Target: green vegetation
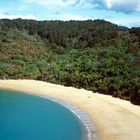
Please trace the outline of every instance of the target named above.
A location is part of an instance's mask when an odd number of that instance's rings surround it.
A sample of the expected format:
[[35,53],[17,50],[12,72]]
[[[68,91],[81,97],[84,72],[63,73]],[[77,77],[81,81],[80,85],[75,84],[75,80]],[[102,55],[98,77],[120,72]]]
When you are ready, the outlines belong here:
[[140,104],[140,28],[135,28],[129,29],[120,27],[104,20],[86,21],[69,21],[65,22],[61,21],[44,21],[26,20],[18,19],[14,20],[2,19],[0,22],[0,77],[1,79],[5,78],[20,79],[24,78],[41,80],[49,82],[82,88],[96,92],[107,94],[124,99],[128,100],[135,104]]

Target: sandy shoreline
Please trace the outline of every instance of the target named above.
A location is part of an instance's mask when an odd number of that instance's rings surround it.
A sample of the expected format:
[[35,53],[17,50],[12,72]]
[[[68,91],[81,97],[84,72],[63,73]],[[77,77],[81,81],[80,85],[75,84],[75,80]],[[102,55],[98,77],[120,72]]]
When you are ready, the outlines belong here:
[[35,95],[42,96],[50,96],[48,97],[59,99],[73,105],[78,107],[85,111],[90,117],[96,126],[98,132],[101,140],[139,140],[140,138],[140,107],[138,106],[132,105],[130,102],[114,98],[110,97],[112,96],[107,96],[98,94],[88,91],[81,89],[77,89],[70,87],[66,87],[58,85],[43,82],[39,81],[29,80],[0,80],[0,88],[2,88],[16,90],[24,92],[28,92]]

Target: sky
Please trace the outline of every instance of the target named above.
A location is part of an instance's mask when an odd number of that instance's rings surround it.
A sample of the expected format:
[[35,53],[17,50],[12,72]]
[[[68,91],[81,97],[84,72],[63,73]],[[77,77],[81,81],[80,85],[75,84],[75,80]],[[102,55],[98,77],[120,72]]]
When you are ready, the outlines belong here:
[[93,19],[91,20],[98,19],[103,19],[114,23],[122,26],[133,27],[140,27],[140,0],[0,0],[0,19],[4,18],[13,19],[20,18],[25,19],[46,20],[65,20],[63,21],[72,20],[86,20]]

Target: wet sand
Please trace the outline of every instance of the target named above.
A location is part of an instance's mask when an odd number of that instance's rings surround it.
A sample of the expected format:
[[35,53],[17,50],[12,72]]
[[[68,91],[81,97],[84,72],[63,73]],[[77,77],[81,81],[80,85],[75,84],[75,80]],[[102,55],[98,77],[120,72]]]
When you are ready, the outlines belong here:
[[139,140],[140,138],[140,106],[137,106],[130,103],[130,102],[109,96],[96,93],[82,89],[78,89],[71,87],[66,87],[59,85],[52,84],[40,81],[30,80],[0,80],[0,88],[1,88],[20,91],[39,96],[47,96],[51,98],[57,99],[73,105],[80,108],[86,112],[89,116],[95,125],[99,136],[99,139],[104,140]]

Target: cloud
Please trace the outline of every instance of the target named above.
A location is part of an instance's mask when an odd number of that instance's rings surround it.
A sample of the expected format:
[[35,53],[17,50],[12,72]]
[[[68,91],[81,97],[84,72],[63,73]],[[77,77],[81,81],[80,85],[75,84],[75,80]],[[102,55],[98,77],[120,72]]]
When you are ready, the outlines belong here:
[[121,19],[117,20],[119,19],[115,20],[116,19],[109,20],[112,22],[118,25],[130,27],[140,27],[140,23],[139,19],[131,18],[133,19],[125,18],[123,19]]
[[118,11],[126,13],[135,12],[140,12],[140,0],[21,0],[25,2],[38,4],[43,6],[59,8],[65,8],[75,6],[87,8],[93,8],[106,9],[111,10]]
[[21,5],[18,9],[18,10],[23,11],[21,10],[25,10],[29,7],[26,5]]
[[[36,16],[32,14],[26,14],[28,15],[23,14],[25,15],[21,14],[11,14],[11,13],[10,9],[9,11],[6,9],[0,9],[0,19],[15,19],[19,18],[26,19],[32,19],[37,20]],[[17,7],[17,10],[20,10],[18,11],[26,9],[26,6],[25,6],[21,5],[23,6]]]
[[58,7],[65,7],[63,8],[71,6],[75,4],[76,4],[77,0],[25,0],[23,1],[33,3],[45,6]]
[[80,0],[78,1],[76,6],[87,8],[94,8],[98,7],[98,3],[94,3],[93,0]]
[[105,5],[107,9],[115,10],[116,11],[131,12],[136,11],[140,12],[140,8],[139,10],[140,4],[140,0],[103,0],[104,4]]
[[15,19],[19,18],[26,19],[35,19],[36,20],[37,19],[34,15],[30,14],[23,16],[25,15],[13,15],[0,13],[0,19],[6,19],[4,18],[9,19]]
[[93,2],[95,0],[23,0],[26,2],[37,4],[44,6],[50,7],[61,8],[65,8],[73,6],[78,7],[90,8],[94,8],[97,7],[98,4]]
[[65,21],[74,20],[80,20],[81,21],[90,19],[92,18],[88,16],[84,16],[73,14],[68,14],[70,13],[66,14],[60,14],[56,15],[56,14],[50,16],[55,20],[61,20]]
[[120,25],[130,27],[140,27],[139,13],[135,13],[127,14],[123,13],[113,12],[113,14],[109,16],[104,18],[106,20],[114,23]]
[[[93,8],[102,9],[112,10],[114,11],[127,13],[134,12],[140,12],[140,0],[88,0],[86,1],[90,1],[90,3],[93,3],[91,4],[96,6]],[[81,0],[79,0],[81,1],[83,1]],[[85,0],[83,0],[84,2]]]
[[140,12],[140,4],[138,5],[136,10]]

